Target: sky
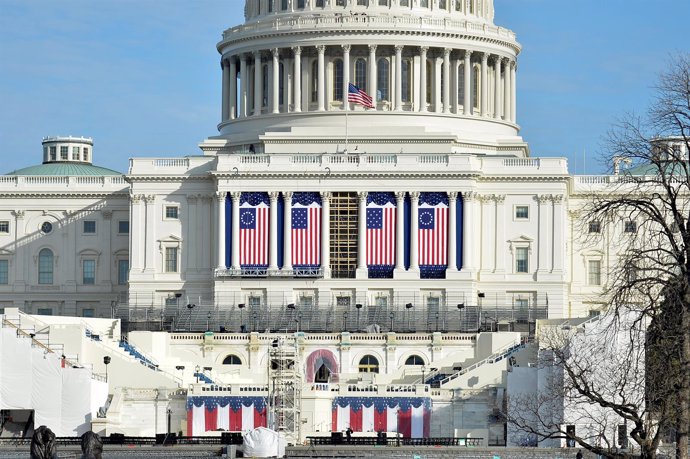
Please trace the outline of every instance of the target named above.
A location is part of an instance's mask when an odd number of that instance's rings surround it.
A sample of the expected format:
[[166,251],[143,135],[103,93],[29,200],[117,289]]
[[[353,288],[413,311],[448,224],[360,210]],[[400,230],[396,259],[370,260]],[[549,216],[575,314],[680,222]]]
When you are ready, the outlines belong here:
[[[95,164],[126,173],[130,157],[171,157],[201,154],[197,146],[204,138],[215,135],[220,117],[221,72],[216,46],[223,30],[243,22],[243,0],[0,0],[0,174],[41,162],[43,136],[66,135],[93,137]],[[690,52],[686,21],[690,14],[690,0],[495,0],[496,24],[514,30],[523,49],[518,59],[518,123],[534,157],[567,156],[571,173],[603,174],[608,166],[599,161],[603,154],[603,137],[616,120],[630,113],[644,113],[654,96],[654,84],[674,54]]]

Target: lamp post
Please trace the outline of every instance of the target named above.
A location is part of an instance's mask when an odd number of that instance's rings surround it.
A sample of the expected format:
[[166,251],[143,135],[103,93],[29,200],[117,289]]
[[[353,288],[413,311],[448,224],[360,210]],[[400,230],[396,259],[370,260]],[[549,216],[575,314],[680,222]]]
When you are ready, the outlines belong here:
[[394,316],[394,312],[391,311],[389,315],[390,321],[390,327],[389,331],[393,332],[393,324]]
[[167,435],[170,435],[171,431],[171,422],[172,410],[171,408],[167,408],[166,412],[167,414]]
[[347,311],[343,312],[343,325],[344,331],[348,331],[347,321],[349,315]]
[[181,372],[180,381],[180,385],[184,384],[183,383],[184,373],[185,366],[183,365],[178,365],[174,368],[177,370]]
[[105,366],[106,374],[106,384],[108,381],[108,365],[109,365],[111,361],[111,357],[109,356],[104,356],[103,358],[103,362]]
[[458,331],[461,332],[462,330],[462,311],[464,310],[465,306],[465,304],[464,303],[460,303],[456,305],[459,312],[459,320]]
[[208,312],[207,317],[207,325],[206,330],[209,331],[210,331],[210,322],[212,315],[212,313],[210,312]]
[[189,310],[188,323],[188,330],[191,331],[191,321],[192,311],[195,307],[195,304],[190,304],[187,304],[188,312]]
[[239,308],[240,312],[240,332],[246,332],[246,327],[244,323],[243,322],[243,311],[245,307],[245,303],[241,303],[236,306]]
[[198,385],[199,380],[199,376],[200,366],[198,365],[195,366],[195,372],[196,382]]
[[363,306],[362,304],[358,303],[355,305],[357,312],[357,331],[361,331],[360,320],[360,313]]
[[413,307],[413,303],[407,303],[405,306],[407,317],[407,326],[408,332],[411,332],[412,331],[410,323],[411,310]]

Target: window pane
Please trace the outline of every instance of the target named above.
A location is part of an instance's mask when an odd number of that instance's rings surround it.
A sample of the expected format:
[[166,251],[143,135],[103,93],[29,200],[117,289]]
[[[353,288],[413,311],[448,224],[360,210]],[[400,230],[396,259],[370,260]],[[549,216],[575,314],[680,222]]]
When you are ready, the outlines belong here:
[[129,260],[118,260],[118,285],[126,285],[128,281],[129,264]]
[[174,247],[172,248],[168,247],[166,249],[165,272],[177,272],[177,268],[178,264],[177,261],[178,249]]
[[589,233],[600,233],[601,231],[601,225],[599,221],[591,221],[589,224]]
[[165,217],[169,219],[178,219],[178,207],[174,206],[167,206],[166,209],[165,213]]
[[95,312],[93,308],[86,308],[82,310],[82,317],[93,318],[94,316],[94,312]]
[[334,79],[333,84],[334,96],[334,100],[339,101],[343,100],[343,60],[337,60],[334,64]]
[[521,273],[528,273],[528,249],[525,247],[516,248],[516,272]]
[[8,284],[8,264],[9,266],[8,260],[0,260],[0,284]]
[[39,254],[39,284],[53,284],[53,254],[51,250],[47,249],[42,249]]
[[632,221],[626,221],[624,231],[627,233],[635,233],[637,229],[636,222]]
[[355,66],[355,85],[361,89],[366,91],[367,85],[367,62],[363,59],[357,59]]
[[0,221],[0,233],[9,233],[9,221]]
[[389,93],[389,81],[390,69],[388,60],[383,58],[378,60],[377,67],[377,100],[390,100]]
[[590,285],[597,286],[601,285],[601,260],[590,260],[588,263],[588,284]]
[[83,222],[83,232],[87,234],[95,234],[96,232],[96,222],[91,220],[87,220]]
[[411,62],[408,60],[402,60],[402,101],[406,103],[411,102]]
[[129,222],[128,220],[118,221],[118,233],[121,234],[129,234]]
[[83,260],[83,284],[87,285],[91,285],[95,284],[95,268],[96,264],[95,260]]
[[529,207],[527,206],[516,206],[515,211],[515,218],[518,219],[525,219],[529,218]]

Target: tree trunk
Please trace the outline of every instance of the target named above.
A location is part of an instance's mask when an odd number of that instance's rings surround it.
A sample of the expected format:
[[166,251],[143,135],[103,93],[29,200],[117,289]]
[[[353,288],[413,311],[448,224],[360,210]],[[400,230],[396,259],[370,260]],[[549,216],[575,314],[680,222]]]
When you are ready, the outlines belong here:
[[681,385],[679,393],[678,419],[676,429],[676,459],[689,459],[688,451],[690,438],[690,337],[690,305],[685,304],[681,311],[682,336],[683,336],[681,359]]

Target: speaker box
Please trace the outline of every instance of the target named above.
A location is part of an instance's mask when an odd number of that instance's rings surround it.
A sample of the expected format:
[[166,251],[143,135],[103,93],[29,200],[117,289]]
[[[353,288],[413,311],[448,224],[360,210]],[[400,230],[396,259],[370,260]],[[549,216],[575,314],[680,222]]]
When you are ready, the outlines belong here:
[[110,436],[110,442],[111,444],[120,445],[124,444],[124,434],[120,433],[111,433]]
[[335,445],[344,443],[343,442],[343,433],[341,432],[331,432],[331,443]]

